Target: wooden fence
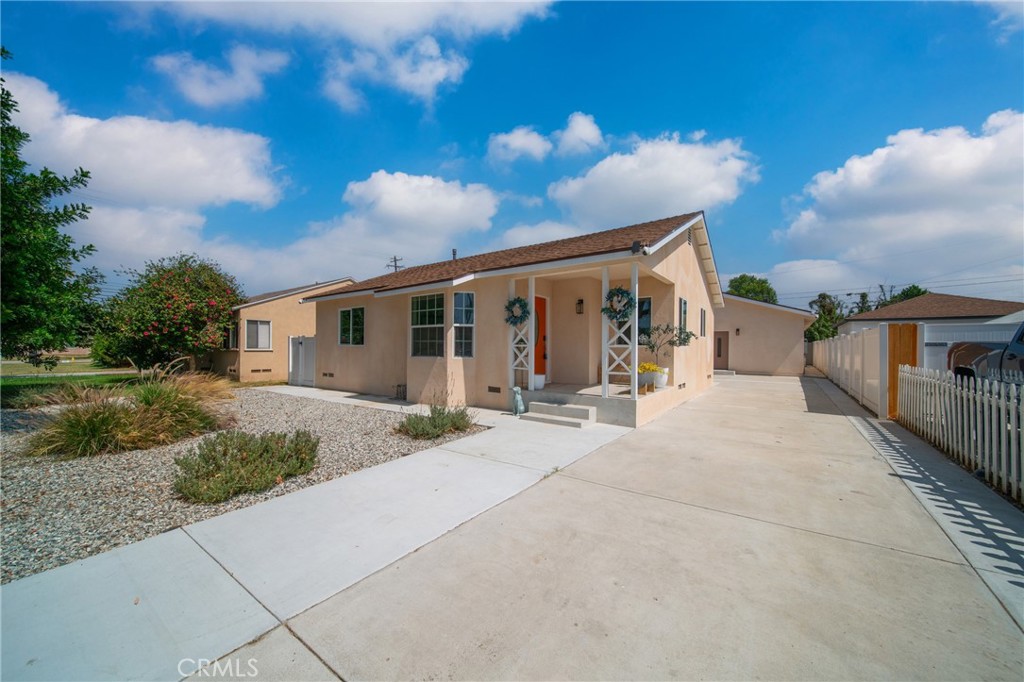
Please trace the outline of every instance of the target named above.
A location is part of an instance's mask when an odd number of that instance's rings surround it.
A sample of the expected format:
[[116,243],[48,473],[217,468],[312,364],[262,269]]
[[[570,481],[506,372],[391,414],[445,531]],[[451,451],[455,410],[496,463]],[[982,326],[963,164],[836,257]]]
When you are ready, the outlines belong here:
[[982,470],[988,483],[1018,501],[1024,502],[1022,490],[1022,427],[1024,423],[1023,387],[1012,383],[956,376],[950,372],[901,365],[899,369],[899,403],[897,421],[973,471]]

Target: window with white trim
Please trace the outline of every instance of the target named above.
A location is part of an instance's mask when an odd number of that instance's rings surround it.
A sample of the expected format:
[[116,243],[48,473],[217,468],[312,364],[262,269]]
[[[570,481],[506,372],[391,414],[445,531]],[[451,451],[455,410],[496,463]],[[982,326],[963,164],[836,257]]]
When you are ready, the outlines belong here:
[[473,358],[473,352],[475,317],[475,294],[470,292],[455,292],[454,297],[454,317],[453,321],[454,331],[454,357]]
[[339,310],[339,345],[364,345],[364,326],[365,312],[363,307],[344,309]]
[[[652,323],[652,297],[638,297],[636,302],[638,325],[638,337],[650,334]],[[630,321],[622,321],[617,323],[620,330],[627,330]]]
[[246,320],[246,342],[245,346],[246,350],[271,350],[271,322],[260,320]]
[[238,346],[237,336],[238,330],[238,324],[236,321],[232,321],[226,329],[224,335],[222,346],[222,350],[237,350]]
[[416,357],[444,357],[444,294],[429,294],[411,297],[411,356]]
[[700,315],[700,336],[702,337],[706,336],[706,310],[703,308],[701,308]]
[[685,331],[687,328],[687,300],[683,298],[679,298],[679,319],[678,326],[682,327]]

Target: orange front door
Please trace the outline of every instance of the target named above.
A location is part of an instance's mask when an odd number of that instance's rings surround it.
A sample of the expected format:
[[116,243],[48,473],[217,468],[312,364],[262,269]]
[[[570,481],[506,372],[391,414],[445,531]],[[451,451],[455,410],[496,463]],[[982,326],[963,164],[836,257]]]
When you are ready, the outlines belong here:
[[534,350],[535,368],[535,375],[546,375],[547,371],[547,343],[546,320],[546,305],[547,301],[545,298],[535,297],[534,305],[535,317],[535,346]]

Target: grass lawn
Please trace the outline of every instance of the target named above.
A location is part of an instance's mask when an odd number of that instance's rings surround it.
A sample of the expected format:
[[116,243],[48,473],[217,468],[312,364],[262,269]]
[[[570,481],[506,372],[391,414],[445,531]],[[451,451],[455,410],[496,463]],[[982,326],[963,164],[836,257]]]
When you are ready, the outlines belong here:
[[[43,367],[35,367],[25,362],[4,360],[0,365],[0,376],[23,375],[37,375],[41,376],[88,372],[112,371],[112,368],[99,367],[93,364],[91,360],[87,358],[69,362],[62,362],[55,366],[52,370],[48,370]],[[134,373],[133,368],[118,368],[127,373]]]
[[135,372],[127,372],[119,375],[103,374],[88,376],[63,376],[59,374],[42,374],[30,377],[0,377],[0,406],[5,408],[14,406],[18,398],[26,394],[48,390],[61,383],[73,383],[89,387],[98,387],[118,384],[135,377]]

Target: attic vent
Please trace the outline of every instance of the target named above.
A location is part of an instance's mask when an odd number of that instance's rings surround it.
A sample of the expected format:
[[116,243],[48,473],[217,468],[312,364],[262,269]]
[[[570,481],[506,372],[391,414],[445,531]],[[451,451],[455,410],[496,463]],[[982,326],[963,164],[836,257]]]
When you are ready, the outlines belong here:
[[687,243],[688,245],[692,245],[692,229],[687,228]]

